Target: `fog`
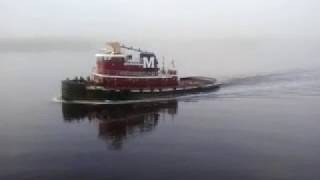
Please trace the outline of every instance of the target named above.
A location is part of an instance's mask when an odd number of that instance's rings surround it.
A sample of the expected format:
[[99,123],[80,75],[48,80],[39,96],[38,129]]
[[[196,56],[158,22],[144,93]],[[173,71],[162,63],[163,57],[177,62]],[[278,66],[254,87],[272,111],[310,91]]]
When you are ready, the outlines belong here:
[[174,59],[181,70],[181,73],[219,74],[225,75],[239,73],[269,71],[275,71],[285,69],[306,68],[319,66],[319,53],[320,23],[319,19],[320,15],[320,2],[316,0],[214,0],[199,0],[195,1],[187,0],[110,0],[106,1],[100,0],[81,1],[71,0],[30,0],[26,1],[8,0],[0,0],[0,7],[0,46],[1,52],[16,50],[31,50],[36,51],[52,49],[64,50],[69,49],[93,50],[102,46],[105,41],[112,41],[117,40],[132,45],[157,52],[168,60]]
[[62,36],[92,37],[133,38],[139,39],[144,37],[153,38],[206,38],[213,37],[217,38],[228,37],[319,37],[320,22],[316,20],[320,17],[320,2],[316,0],[267,0],[199,0],[195,1],[187,0],[110,0],[106,1],[100,0],[83,1],[69,0],[57,0],[53,1],[45,0],[30,0],[26,1],[8,0],[0,0],[0,18],[2,25],[0,32],[2,37],[12,36],[17,37]]

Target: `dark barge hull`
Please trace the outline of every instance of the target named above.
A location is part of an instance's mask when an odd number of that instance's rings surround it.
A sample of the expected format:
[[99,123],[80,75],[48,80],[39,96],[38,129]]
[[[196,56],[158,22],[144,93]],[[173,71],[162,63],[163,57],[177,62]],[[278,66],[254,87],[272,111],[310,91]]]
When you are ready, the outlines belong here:
[[[82,81],[76,80],[63,80],[61,88],[62,94],[62,99],[67,101],[84,100],[104,101],[109,100],[113,101],[122,100],[138,100],[152,98],[169,98],[181,96],[189,94],[196,94],[198,93],[214,91],[219,89],[219,84],[216,84],[216,80],[211,78],[197,77],[180,78],[181,84],[186,84],[174,88],[145,90],[128,90],[124,89],[120,90],[109,89],[105,89],[100,86],[96,86],[88,85],[88,82],[83,80]],[[185,83],[188,82],[189,84]]]

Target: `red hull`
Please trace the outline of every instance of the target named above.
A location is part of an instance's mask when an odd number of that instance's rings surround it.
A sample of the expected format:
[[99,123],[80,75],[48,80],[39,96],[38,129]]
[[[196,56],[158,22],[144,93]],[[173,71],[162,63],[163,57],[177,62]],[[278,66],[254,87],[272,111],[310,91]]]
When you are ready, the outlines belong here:
[[94,75],[94,79],[97,83],[102,85],[103,86],[107,89],[154,89],[169,88],[173,88],[178,86],[178,81],[177,77],[169,77],[147,78],[141,77],[137,78],[109,76],[110,77],[102,77],[98,75]]

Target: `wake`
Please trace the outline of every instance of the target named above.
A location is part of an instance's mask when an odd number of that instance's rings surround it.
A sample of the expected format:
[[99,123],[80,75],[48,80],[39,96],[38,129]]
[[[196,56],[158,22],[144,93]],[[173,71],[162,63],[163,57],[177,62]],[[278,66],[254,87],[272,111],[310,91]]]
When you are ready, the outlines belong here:
[[289,96],[320,96],[320,72],[316,70],[297,70],[293,71],[257,74],[245,76],[240,76],[229,78],[223,81],[221,88],[214,96],[217,97],[256,97]]

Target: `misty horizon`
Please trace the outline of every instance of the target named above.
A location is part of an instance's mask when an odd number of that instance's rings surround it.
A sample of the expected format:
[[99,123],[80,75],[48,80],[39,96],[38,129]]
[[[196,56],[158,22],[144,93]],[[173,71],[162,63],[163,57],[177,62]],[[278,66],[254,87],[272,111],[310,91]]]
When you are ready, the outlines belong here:
[[246,0],[238,1],[234,0],[222,1],[217,1],[201,0],[196,3],[192,1],[183,1],[179,0],[173,1],[152,1],[140,0],[134,1],[124,0],[98,1],[100,0],[86,1],[65,1],[61,0],[53,1],[45,1],[33,0],[20,2],[16,1],[2,0],[0,3],[0,19],[3,25],[0,31],[0,38],[33,38],[42,37],[46,38],[65,37],[96,39],[152,39],[201,39],[224,38],[286,38],[311,39],[320,37],[320,22],[316,20],[320,17],[319,6],[320,8],[320,2],[313,0],[302,1],[296,0],[274,0],[268,1],[258,0]]

